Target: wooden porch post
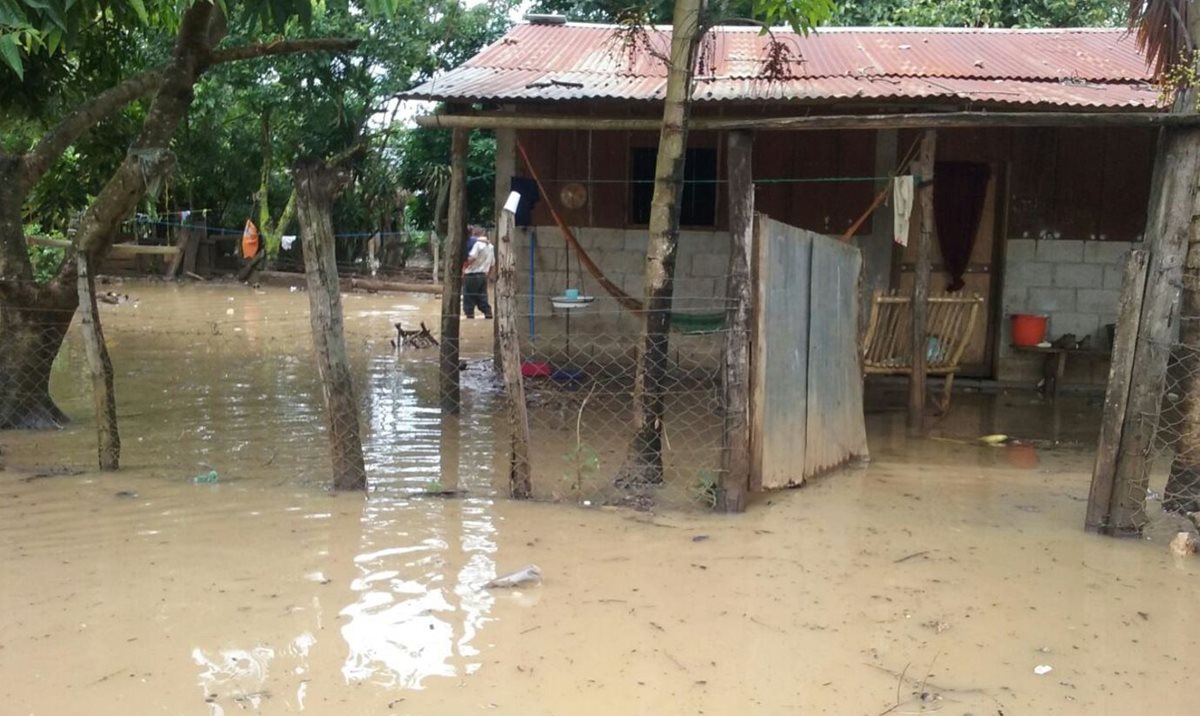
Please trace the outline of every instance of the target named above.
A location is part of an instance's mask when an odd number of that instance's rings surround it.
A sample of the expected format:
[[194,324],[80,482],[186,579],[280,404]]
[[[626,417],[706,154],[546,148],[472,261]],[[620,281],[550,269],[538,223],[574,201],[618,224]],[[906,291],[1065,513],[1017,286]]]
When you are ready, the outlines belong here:
[[121,447],[116,412],[113,367],[106,346],[101,326],[95,292],[94,278],[87,253],[80,251],[76,256],[78,268],[77,289],[79,296],[81,324],[89,375],[92,383],[98,442],[98,461],[101,471],[114,471],[118,469]]
[[442,412],[457,414],[460,409],[459,351],[462,284],[463,280],[462,265],[467,223],[466,162],[470,130],[455,128],[452,135],[449,219],[447,224],[441,318],[439,399]]
[[927,345],[926,331],[931,263],[931,247],[934,229],[933,195],[934,165],[936,153],[936,130],[925,130],[921,141],[918,159],[915,166],[915,172],[918,176],[917,198],[920,211],[919,230],[916,237],[917,247],[911,305],[912,313],[912,347],[908,418],[909,433],[913,435],[923,435],[925,431],[924,419],[926,394]]
[[728,133],[728,153],[729,225],[731,250],[726,296],[727,301],[722,379],[724,411],[722,466],[716,509],[726,512],[744,511],[751,471],[749,405],[750,378],[751,258],[753,238],[754,194],[752,165],[753,135],[751,131],[738,130]]
[[1114,482],[1131,382],[1131,378],[1147,275],[1147,251],[1133,250],[1128,258],[1124,271],[1101,431],[1090,491],[1085,521],[1085,530],[1095,532],[1109,532],[1114,504]]

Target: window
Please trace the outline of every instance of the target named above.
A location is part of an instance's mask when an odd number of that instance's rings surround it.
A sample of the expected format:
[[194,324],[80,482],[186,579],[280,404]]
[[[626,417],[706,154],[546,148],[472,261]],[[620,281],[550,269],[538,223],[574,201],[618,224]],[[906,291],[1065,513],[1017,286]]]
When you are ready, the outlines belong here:
[[[714,226],[716,217],[715,210],[717,195],[716,175],[717,165],[716,149],[710,148],[688,148],[686,153],[680,224],[684,226]],[[657,147],[639,147],[631,149],[630,176],[630,223],[637,225],[649,224],[657,151]]]

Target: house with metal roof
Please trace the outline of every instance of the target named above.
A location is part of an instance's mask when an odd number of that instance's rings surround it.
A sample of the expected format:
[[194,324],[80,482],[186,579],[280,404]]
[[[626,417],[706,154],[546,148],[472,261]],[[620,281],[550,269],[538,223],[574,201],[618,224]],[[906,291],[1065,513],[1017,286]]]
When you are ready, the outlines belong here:
[[[821,28],[804,37],[782,29],[765,36],[757,28],[721,27],[708,35],[695,81],[675,286],[676,303],[700,310],[722,304],[729,257],[729,139],[733,133],[752,132],[753,209],[785,224],[850,241],[862,251],[864,312],[873,291],[910,291],[916,270],[913,242],[903,245],[904,236],[916,230],[919,218],[894,206],[891,178],[908,173],[924,130],[937,130],[933,196],[938,218],[931,260],[933,294],[947,289],[978,294],[985,302],[962,358],[963,374],[1028,385],[1042,377],[1042,356],[1012,349],[1008,316],[1019,313],[1049,316],[1048,341],[1069,334],[1102,359],[1119,299],[1122,257],[1143,234],[1159,125],[1170,120],[1150,69],[1127,31],[1116,29]],[[604,278],[632,297],[642,293],[649,211],[670,28],[651,28],[633,51],[616,26],[571,23],[553,18],[519,24],[465,63],[409,91],[407,97],[445,102],[444,112],[419,119],[422,125],[496,132],[498,207],[513,185],[536,177],[540,200],[529,212],[518,242],[518,269],[532,299],[575,289],[603,295],[605,291],[562,235],[565,225]],[[1105,360],[1079,360],[1067,365],[1066,383],[1103,383],[1107,369]],[[782,70],[764,71],[772,41],[783,47]],[[611,332],[630,322],[596,329]]]

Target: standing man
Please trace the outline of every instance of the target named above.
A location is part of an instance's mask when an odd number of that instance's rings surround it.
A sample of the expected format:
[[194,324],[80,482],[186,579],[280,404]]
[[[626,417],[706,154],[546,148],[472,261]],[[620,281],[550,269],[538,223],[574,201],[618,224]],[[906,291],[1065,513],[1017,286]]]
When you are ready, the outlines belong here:
[[463,305],[465,314],[468,319],[474,319],[474,310],[477,305],[486,319],[492,319],[492,311],[487,298],[489,276],[494,265],[494,250],[485,232],[477,226],[474,230],[474,241],[469,250],[464,270],[463,295]]

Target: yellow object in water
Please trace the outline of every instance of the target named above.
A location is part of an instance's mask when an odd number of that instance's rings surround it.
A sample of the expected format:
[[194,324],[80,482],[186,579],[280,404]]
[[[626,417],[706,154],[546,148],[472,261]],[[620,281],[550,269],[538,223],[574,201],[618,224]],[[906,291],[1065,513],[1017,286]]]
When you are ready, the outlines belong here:
[[989,445],[1001,445],[1009,440],[1009,436],[1002,434],[992,434],[979,437],[980,442]]

